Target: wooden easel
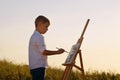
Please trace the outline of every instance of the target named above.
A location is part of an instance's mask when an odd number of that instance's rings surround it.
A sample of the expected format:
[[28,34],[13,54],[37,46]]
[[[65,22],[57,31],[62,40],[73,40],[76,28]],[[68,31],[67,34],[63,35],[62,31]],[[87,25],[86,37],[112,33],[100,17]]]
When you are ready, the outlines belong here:
[[[70,59],[71,60],[66,63],[66,62],[62,65],[66,66],[64,73],[63,72],[62,80],[68,80],[69,77],[73,67],[74,67],[81,71],[82,73],[82,79],[85,80],[86,80],[85,73],[84,72],[84,68],[83,64],[82,55],[80,48],[81,45],[83,40],[83,36],[87,27],[90,20],[89,18],[86,23],[82,33],[80,37],[77,42],[78,46],[73,56],[72,54],[72,57],[69,57]],[[76,58],[79,53],[80,62],[80,66],[77,66],[75,63]],[[70,54],[70,53],[69,52],[69,54]],[[69,56],[69,55],[68,54],[68,56]],[[66,60],[67,62],[67,59]]]

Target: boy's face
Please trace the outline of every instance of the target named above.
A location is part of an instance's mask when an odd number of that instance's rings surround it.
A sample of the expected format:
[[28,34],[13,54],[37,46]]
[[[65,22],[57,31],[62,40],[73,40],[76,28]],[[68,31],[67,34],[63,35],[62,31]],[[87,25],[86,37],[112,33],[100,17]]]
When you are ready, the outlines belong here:
[[42,34],[45,34],[47,32],[49,25],[49,23],[47,22],[45,23],[39,22],[37,26],[37,29],[36,30]]

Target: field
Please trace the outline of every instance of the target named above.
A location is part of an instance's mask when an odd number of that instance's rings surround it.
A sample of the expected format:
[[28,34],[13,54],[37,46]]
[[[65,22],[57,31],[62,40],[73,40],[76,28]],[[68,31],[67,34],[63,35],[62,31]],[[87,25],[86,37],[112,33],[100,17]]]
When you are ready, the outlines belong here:
[[[28,65],[20,64],[22,65],[14,64],[13,63],[6,60],[0,60],[0,80],[31,80],[31,76],[30,74]],[[91,72],[87,71],[89,72],[85,72],[87,80],[120,80],[120,74],[117,73],[115,74],[112,72],[107,73],[109,72],[103,72],[93,71]],[[46,71],[46,73],[45,80],[60,80],[63,73],[63,69],[57,68],[48,67]],[[70,77],[69,80],[82,80],[81,77],[81,73],[79,71],[76,71],[72,72]]]

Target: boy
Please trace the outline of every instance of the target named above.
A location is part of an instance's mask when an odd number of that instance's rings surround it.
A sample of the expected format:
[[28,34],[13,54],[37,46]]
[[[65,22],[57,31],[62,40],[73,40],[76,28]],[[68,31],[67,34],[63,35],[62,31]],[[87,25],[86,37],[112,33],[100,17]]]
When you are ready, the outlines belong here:
[[35,30],[30,39],[29,44],[29,63],[30,71],[32,76],[32,80],[44,80],[45,69],[47,65],[47,55],[51,55],[60,54],[64,52],[65,51],[64,49],[60,49],[56,51],[54,51],[46,50],[45,42],[44,41],[44,36],[43,38],[42,34],[45,34],[47,31],[50,24],[50,21],[44,16],[38,16],[35,21]]

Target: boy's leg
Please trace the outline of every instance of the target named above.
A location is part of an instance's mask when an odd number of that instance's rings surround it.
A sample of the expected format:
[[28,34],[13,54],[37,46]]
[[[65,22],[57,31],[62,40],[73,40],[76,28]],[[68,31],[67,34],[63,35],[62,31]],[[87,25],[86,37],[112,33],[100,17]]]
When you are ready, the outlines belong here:
[[34,69],[30,70],[32,76],[32,80],[44,80],[45,70],[45,68],[36,68],[38,69]]

